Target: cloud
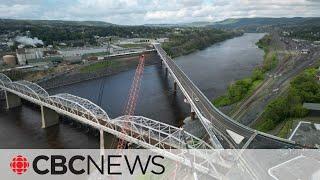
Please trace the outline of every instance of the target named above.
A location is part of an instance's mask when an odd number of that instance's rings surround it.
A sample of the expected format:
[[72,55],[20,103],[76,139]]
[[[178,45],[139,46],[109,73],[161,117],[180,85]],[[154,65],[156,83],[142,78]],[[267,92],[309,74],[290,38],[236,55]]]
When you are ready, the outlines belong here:
[[27,0],[29,1],[23,0],[1,0],[1,4],[4,5],[9,5],[7,6],[11,5],[15,5],[17,4],[22,5],[28,5],[37,4],[41,3],[41,0]]
[[7,4],[0,4],[0,17],[7,18],[23,18],[21,17],[27,18],[32,16],[35,15],[36,10],[35,10],[37,7],[37,5],[21,4],[5,5]]
[[174,23],[200,21],[213,21],[222,20],[228,18],[251,17],[257,17],[261,16],[268,17],[283,17],[306,16],[320,16],[320,0],[230,0],[116,0],[71,0],[65,1],[61,0],[49,1],[33,0],[28,1],[20,0],[2,0],[0,7],[0,17],[5,18],[18,18],[23,19],[27,18],[36,19],[52,19],[75,20],[99,20],[106,21],[118,24],[135,24],[158,23]]

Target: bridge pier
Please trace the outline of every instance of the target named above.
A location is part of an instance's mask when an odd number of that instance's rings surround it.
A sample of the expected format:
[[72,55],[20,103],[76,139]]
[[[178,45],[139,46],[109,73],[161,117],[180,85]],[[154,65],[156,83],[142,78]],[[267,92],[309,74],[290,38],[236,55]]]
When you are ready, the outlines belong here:
[[46,128],[57,124],[59,123],[59,114],[53,110],[43,106],[41,106],[41,110],[42,124],[42,128]]
[[165,71],[165,75],[167,78],[168,74],[168,68],[166,66]]
[[191,110],[190,114],[191,120],[195,120],[196,118],[196,114],[192,107],[191,106]]
[[118,142],[118,138],[115,136],[102,130],[100,130],[100,149],[116,149],[117,147]]
[[173,87],[174,91],[173,89],[173,92],[175,96],[177,92],[177,83],[175,81]]
[[6,91],[5,90],[6,104],[6,108],[9,109],[14,108],[20,106],[21,106],[21,98],[18,96],[10,92]]

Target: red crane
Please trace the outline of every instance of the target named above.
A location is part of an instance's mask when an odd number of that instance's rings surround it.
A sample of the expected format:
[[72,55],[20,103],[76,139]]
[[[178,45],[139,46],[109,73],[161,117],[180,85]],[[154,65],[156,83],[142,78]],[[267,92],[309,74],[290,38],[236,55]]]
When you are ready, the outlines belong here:
[[[128,121],[130,116],[134,115],[138,98],[140,88],[141,84],[141,81],[144,70],[145,56],[143,55],[142,54],[139,58],[139,63],[136,69],[134,77],[129,94],[127,103],[124,109],[124,115],[127,115],[128,117]],[[117,149],[124,149],[126,145],[126,143],[123,138],[120,137],[118,144]],[[123,134],[127,134],[128,124],[129,123],[125,123],[121,131]]]

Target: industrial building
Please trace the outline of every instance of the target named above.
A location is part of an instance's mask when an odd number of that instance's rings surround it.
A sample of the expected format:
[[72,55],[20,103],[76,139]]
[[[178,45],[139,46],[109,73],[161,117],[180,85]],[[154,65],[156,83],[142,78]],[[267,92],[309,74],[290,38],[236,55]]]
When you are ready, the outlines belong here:
[[17,60],[18,58],[18,64],[21,65],[26,65],[30,59],[31,60],[42,59],[44,55],[44,49],[42,48],[33,48],[29,49],[21,48],[16,50]]

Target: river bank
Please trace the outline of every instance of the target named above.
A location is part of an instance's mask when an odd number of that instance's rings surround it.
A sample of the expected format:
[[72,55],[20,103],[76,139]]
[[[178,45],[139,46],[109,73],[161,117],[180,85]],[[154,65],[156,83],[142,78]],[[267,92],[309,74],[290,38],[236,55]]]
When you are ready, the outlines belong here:
[[[47,79],[37,82],[39,85],[48,90],[49,89],[57,88],[69,85],[102,77],[112,75],[133,69],[137,66],[139,59],[139,55],[133,55],[135,56],[117,57],[112,58],[102,61],[93,63],[89,65],[82,66],[74,70],[57,75],[55,77]],[[152,52],[148,53],[145,53],[146,60],[145,63],[146,66],[152,65],[160,63],[156,52]]]
[[237,106],[237,104],[246,98],[249,98],[262,84],[266,77],[266,73],[272,70],[276,67],[277,63],[277,55],[272,48],[271,43],[271,39],[270,35],[266,35],[255,44],[264,51],[263,63],[254,68],[253,73],[249,76],[243,79],[235,81],[229,85],[226,94],[219,97],[213,100],[213,104],[217,107],[232,106],[234,107],[230,109],[235,109]]
[[227,31],[219,30],[211,28],[199,29],[196,28],[189,32],[182,31],[177,34],[171,34],[169,38],[171,40],[168,42],[166,42],[162,44],[162,48],[167,52],[167,54],[174,58],[175,58],[193,53],[197,51],[200,51],[205,49],[217,43],[243,35],[243,33],[241,32],[231,31]]

